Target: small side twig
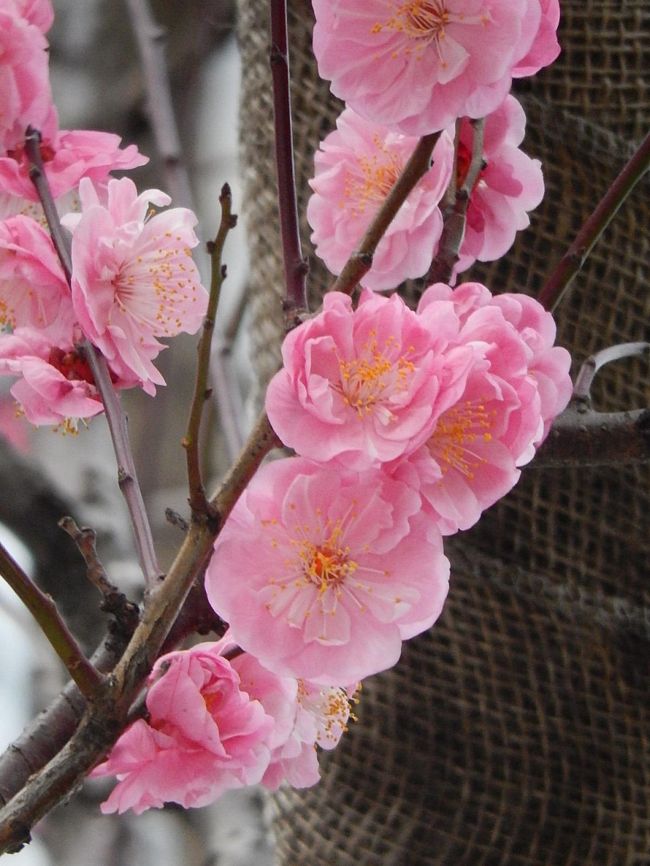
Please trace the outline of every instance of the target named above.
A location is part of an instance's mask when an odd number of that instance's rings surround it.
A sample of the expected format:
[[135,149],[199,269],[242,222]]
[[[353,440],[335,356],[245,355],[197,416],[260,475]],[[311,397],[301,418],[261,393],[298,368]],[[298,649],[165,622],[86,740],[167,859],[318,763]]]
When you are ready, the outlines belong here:
[[127,598],[108,578],[96,550],[96,532],[89,527],[79,527],[73,518],[66,516],[59,521],[59,526],[73,539],[86,563],[88,579],[99,591],[104,598],[99,608],[115,617],[124,631],[131,632],[135,629],[139,616],[138,606]]
[[162,160],[166,186],[175,203],[193,208],[191,188],[187,171],[182,156],[182,148],[173,106],[165,53],[166,31],[154,20],[147,0],[126,0],[127,9],[130,17],[142,64],[147,95],[147,106],[155,143]]
[[222,262],[223,249],[228,232],[236,226],[237,218],[231,211],[232,199],[229,185],[224,183],[219,199],[221,210],[221,221],[215,240],[208,245],[208,250],[211,256],[211,278],[210,295],[202,332],[198,347],[198,360],[193,398],[186,433],[182,443],[186,451],[190,506],[194,517],[210,516],[210,509],[203,486],[199,450],[199,434],[205,400],[209,396],[208,381],[213,333],[221,286],[226,276],[226,269]]
[[449,283],[459,257],[459,253],[465,234],[467,212],[472,192],[481,171],[485,165],[483,155],[484,129],[484,119],[470,120],[472,131],[472,152],[470,164],[466,175],[461,185],[457,186],[457,169],[459,145],[460,121],[456,128],[454,168],[449,190],[445,197],[446,205],[443,215],[444,225],[437,252],[428,272],[421,282],[424,287],[437,282]]
[[308,312],[306,286],[307,264],[303,257],[300,240],[294,169],[293,140],[290,93],[290,77],[287,32],[287,0],[270,0],[271,45],[270,60],[272,70],[275,142],[275,154],[278,188],[278,199],[286,289],[286,296],[283,306],[287,331],[301,322],[301,316]]
[[41,591],[23,571],[6,549],[0,543],[0,574],[14,591],[32,614],[49,642],[86,699],[92,701],[104,679],[85,656],[74,637],[63,620],[52,598]]
[[616,178],[578,233],[575,239],[548,278],[538,297],[539,302],[549,311],[554,310],[561,300],[573,279],[581,269],[595,245],[621,206],[650,167],[650,132]]
[[[118,465],[118,482],[129,511],[141,568],[147,585],[152,586],[159,578],[161,573],[158,565],[150,526],[136,472],[126,421],[105,360],[88,341],[83,341],[81,347],[88,362],[99,394],[102,401]],[[40,149],[40,132],[29,128],[26,135],[25,148],[30,164],[30,177],[43,207],[54,244],[69,283],[71,279],[72,269],[70,240],[62,228],[43,167]]]
[[418,182],[431,167],[431,155],[440,133],[434,133],[421,138],[365,234],[358,248],[349,258],[330,290],[351,294],[359,282],[372,266],[374,253],[380,241],[399,209]]

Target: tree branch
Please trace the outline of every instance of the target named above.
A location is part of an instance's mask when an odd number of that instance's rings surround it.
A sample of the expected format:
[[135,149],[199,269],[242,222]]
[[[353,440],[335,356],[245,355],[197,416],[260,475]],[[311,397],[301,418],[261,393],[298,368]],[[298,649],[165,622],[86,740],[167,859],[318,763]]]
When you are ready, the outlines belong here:
[[438,253],[432,262],[428,272],[421,282],[424,287],[438,282],[449,283],[459,256],[459,252],[465,233],[467,211],[473,189],[484,166],[483,150],[485,119],[470,120],[472,131],[472,152],[470,164],[466,175],[461,185],[457,187],[458,159],[461,122],[457,123],[456,130],[454,165],[449,193],[446,197],[447,204],[443,215],[444,225],[438,248]]
[[[95,384],[102,401],[118,465],[118,483],[127,505],[130,515],[141,568],[147,585],[152,587],[160,575],[151,530],[138,480],[128,434],[126,417],[121,408],[120,402],[112,383],[106,361],[87,340],[82,343],[82,349],[91,369]],[[29,128],[26,137],[25,148],[30,164],[30,177],[35,187],[44,210],[54,245],[70,285],[72,270],[70,240],[68,235],[63,231],[44,170],[40,150],[40,132]]]
[[308,312],[306,285],[307,265],[302,253],[299,230],[294,167],[292,122],[291,112],[289,59],[287,37],[287,0],[270,0],[271,45],[270,60],[273,83],[274,124],[275,136],[275,155],[278,189],[278,198],[286,290],[286,297],[283,305],[287,330],[300,323],[302,315]]
[[205,401],[209,395],[208,382],[212,341],[221,286],[226,276],[226,268],[222,264],[222,252],[228,232],[236,226],[237,218],[231,211],[232,198],[228,184],[223,185],[219,200],[221,208],[221,221],[215,240],[208,245],[208,250],[211,256],[211,285],[208,305],[201,336],[197,349],[198,359],[194,391],[186,433],[182,443],[186,453],[189,488],[189,503],[194,514],[209,515],[209,508],[202,480],[199,449],[199,437],[202,415]]
[[47,639],[83,695],[90,701],[94,698],[102,681],[102,677],[85,656],[74,637],[68,629],[51,597],[42,592],[23,571],[6,549],[0,543],[0,574],[30,611]]
[[621,206],[650,167],[650,132],[614,181],[578,233],[575,239],[547,280],[540,293],[538,299],[547,310],[552,311],[558,305],[573,279],[581,269],[595,245]]

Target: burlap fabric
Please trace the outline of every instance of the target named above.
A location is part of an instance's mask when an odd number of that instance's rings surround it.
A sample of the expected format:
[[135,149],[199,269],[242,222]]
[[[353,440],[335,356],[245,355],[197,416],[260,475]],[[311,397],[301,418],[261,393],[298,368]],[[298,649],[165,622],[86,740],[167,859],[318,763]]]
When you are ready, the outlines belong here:
[[[639,866],[650,863],[648,712],[650,612],[647,567],[650,556],[650,478],[648,467],[612,469],[526,470],[519,486],[470,531],[448,541],[453,583],[445,613],[431,632],[406,644],[398,667],[365,683],[356,723],[335,752],[322,755],[323,782],[307,792],[281,791],[275,799],[278,862],[286,866],[388,866],[392,864],[456,866]],[[650,4],[645,0],[564,0],[561,38],[565,54],[555,66],[518,87],[529,116],[526,151],[543,160],[548,196],[506,260],[471,272],[496,290],[535,292],[626,157],[647,122],[647,99],[640,73],[650,68]],[[246,208],[252,237],[255,362],[263,379],[274,369],[281,330],[279,303],[282,283],[274,196],[266,2],[241,3],[240,26],[244,70],[243,161],[249,185]],[[648,272],[649,184],[631,197],[595,251],[558,313],[560,337],[579,363],[592,352],[616,342],[649,339],[650,299]],[[314,72],[309,50],[310,10],[305,2],[291,6],[297,172],[304,204],[313,150],[339,110]],[[641,362],[618,364],[601,375],[593,392],[600,410],[650,406],[647,369]],[[314,293],[327,283],[318,266],[311,275]]]

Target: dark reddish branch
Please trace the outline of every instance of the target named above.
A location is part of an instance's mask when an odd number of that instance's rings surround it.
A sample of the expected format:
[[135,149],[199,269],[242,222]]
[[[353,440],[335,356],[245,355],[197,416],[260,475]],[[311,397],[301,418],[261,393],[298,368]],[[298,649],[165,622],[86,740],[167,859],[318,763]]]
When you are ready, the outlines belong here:
[[573,242],[547,280],[540,293],[538,299],[547,310],[555,309],[575,276],[581,269],[596,243],[625,200],[650,167],[650,132],[619,174],[584,224]]
[[278,200],[286,289],[284,306],[287,329],[299,323],[301,315],[307,312],[306,276],[308,268],[303,256],[300,239],[294,168],[293,139],[290,94],[290,77],[287,32],[287,15],[286,0],[271,0],[270,7],[271,29],[271,44],[270,59],[273,83],[274,126],[275,130],[275,154],[278,188]]

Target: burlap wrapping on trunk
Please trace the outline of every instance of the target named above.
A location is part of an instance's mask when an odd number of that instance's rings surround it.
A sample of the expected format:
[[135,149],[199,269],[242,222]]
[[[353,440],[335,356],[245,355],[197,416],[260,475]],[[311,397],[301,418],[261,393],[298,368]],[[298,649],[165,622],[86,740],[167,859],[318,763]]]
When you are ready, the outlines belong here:
[[[278,861],[285,866],[375,866],[440,864],[446,866],[639,866],[650,863],[648,711],[650,617],[647,566],[650,556],[650,476],[647,466],[610,469],[526,470],[516,490],[486,514],[474,529],[447,541],[453,574],[449,599],[439,623],[428,633],[406,644],[398,667],[365,682],[358,717],[336,751],[321,756],[323,782],[308,791],[281,790],[275,798]],[[495,291],[536,291],[647,125],[648,93],[641,77],[650,67],[650,4],[645,0],[563,0],[562,57],[553,67],[516,87],[529,115],[526,152],[543,160],[547,197],[505,261],[474,268],[467,278],[482,279]],[[248,185],[245,207],[252,243],[253,361],[263,382],[276,369],[281,329],[282,271],[273,179],[272,116],[265,1],[240,3],[240,30],[243,59],[242,161]],[[559,342],[571,350],[577,364],[597,349],[622,341],[649,339],[648,240],[648,182],[632,196],[608,230],[559,311]],[[311,11],[307,2],[292,2],[290,12],[297,176],[303,214],[314,149],[333,123],[339,108],[315,73],[310,52]],[[597,409],[614,410],[650,406],[647,365],[627,361],[605,370],[594,388]],[[311,291],[316,297],[329,280],[312,257]]]

